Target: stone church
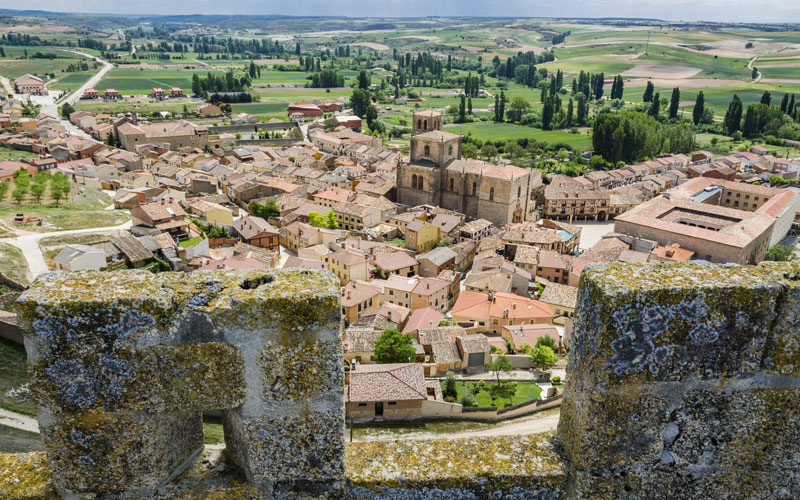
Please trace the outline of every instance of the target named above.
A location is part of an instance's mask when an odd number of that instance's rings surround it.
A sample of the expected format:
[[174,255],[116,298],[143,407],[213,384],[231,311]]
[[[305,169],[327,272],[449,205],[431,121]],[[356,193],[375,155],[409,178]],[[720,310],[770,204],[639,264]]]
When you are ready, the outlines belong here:
[[484,218],[498,225],[527,220],[534,210],[534,190],[542,185],[541,172],[509,165],[495,165],[471,159],[461,159],[462,136],[442,131],[443,114],[432,110],[414,112],[409,163],[400,165],[397,176],[398,202],[409,206],[432,205],[464,213],[469,219]]

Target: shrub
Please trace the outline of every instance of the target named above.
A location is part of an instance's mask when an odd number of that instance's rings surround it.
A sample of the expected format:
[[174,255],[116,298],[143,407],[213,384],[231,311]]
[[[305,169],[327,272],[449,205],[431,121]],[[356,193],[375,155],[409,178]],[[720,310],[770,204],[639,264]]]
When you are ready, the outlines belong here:
[[447,397],[451,397],[455,400],[457,395],[455,374],[451,371],[447,371],[445,381],[443,392],[443,396]]
[[465,390],[462,395],[460,403],[463,407],[472,407],[476,406],[476,401],[473,392],[470,390]]
[[561,380],[560,376],[554,376],[551,378],[551,382],[554,384],[558,384],[562,381]]

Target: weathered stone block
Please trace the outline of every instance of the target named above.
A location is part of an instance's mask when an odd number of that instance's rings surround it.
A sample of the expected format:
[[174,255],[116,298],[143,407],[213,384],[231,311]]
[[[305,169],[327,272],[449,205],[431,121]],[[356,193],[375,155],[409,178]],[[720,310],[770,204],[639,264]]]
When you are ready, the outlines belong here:
[[689,377],[710,379],[737,374],[752,374],[761,368],[769,328],[776,315],[777,304],[782,297],[785,285],[770,270],[759,267],[676,264],[611,264],[588,267],[582,275],[571,349],[570,368],[574,376],[591,378],[591,384],[614,385],[627,382],[677,381]]
[[76,359],[41,357],[30,369],[30,382],[34,400],[37,406],[59,412],[76,412],[94,410],[106,412],[147,410],[152,411],[194,410],[235,407],[243,403],[246,392],[243,362],[239,348],[232,345],[215,342],[180,346],[156,346],[139,350],[124,348],[108,353],[91,351]]
[[200,412],[167,412],[85,413],[58,418],[44,410],[39,410],[40,430],[54,474],[55,484],[60,490],[83,493],[139,490],[144,494],[166,481],[203,448],[203,432]]
[[344,475],[344,408],[334,404],[327,408],[309,408],[306,404],[298,408],[299,416],[287,415],[279,410],[257,419],[247,418],[239,409],[226,412],[223,418],[226,442],[232,457],[243,469],[248,479],[275,493],[294,489],[319,494],[341,488]]

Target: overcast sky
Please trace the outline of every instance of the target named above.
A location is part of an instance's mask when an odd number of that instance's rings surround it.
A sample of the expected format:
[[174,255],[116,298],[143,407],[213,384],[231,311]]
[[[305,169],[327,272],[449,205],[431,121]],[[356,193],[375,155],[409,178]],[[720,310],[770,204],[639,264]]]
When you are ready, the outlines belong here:
[[29,4],[10,4],[4,0],[0,4],[7,8],[64,11],[66,6],[72,12],[164,14],[266,14],[395,17],[440,16],[466,15],[514,17],[641,17],[695,21],[699,20],[751,22],[800,22],[800,0],[551,0],[347,0],[295,0],[288,2],[257,0],[235,0],[231,1],[209,0],[138,0],[131,2],[109,2],[105,0],[35,0]]

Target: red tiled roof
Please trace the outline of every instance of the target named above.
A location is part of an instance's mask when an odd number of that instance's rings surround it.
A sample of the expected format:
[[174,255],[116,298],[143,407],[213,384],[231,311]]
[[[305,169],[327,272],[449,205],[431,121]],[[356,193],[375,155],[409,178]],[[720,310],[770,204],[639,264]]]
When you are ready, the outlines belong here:
[[403,364],[357,365],[350,373],[350,382],[347,399],[351,402],[377,402],[400,401],[427,400],[426,384],[422,365],[410,363]]

